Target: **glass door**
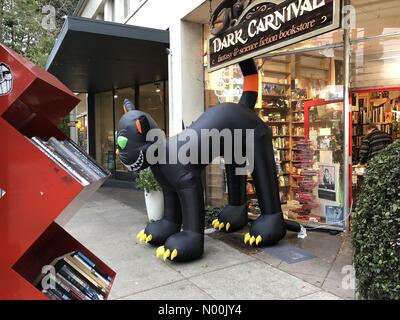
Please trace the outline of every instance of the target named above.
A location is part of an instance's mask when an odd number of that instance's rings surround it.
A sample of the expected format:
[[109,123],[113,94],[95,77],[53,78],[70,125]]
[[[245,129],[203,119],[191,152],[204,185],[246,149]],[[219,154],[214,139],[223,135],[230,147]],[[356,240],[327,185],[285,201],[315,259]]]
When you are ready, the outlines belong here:
[[292,188],[294,197],[300,205],[294,210],[296,220],[306,225],[338,230],[344,230],[346,223],[343,207],[343,200],[344,188],[346,184],[343,180],[344,158],[344,125],[343,100],[311,100],[304,103],[304,137],[300,137],[294,142],[292,150],[292,158],[294,174],[292,176]]
[[167,101],[166,88],[165,81],[161,81],[148,84],[140,85],[139,88],[139,109],[144,112],[148,113],[156,122],[161,129],[167,134],[168,125],[167,124],[168,117],[166,111]]
[[95,124],[96,158],[97,162],[112,173],[114,174],[115,170],[115,149],[114,126],[113,99],[113,95],[112,91],[103,92],[95,94]]
[[[113,94],[114,102],[114,127],[117,131],[119,121],[124,113],[123,107],[123,103],[125,99],[129,99],[133,103],[135,103],[135,90],[132,88],[126,88],[122,89],[114,90],[114,96]],[[133,181],[135,176],[134,172],[129,172],[127,168],[123,165],[118,156],[116,156],[115,161],[115,178],[119,180]],[[116,143],[114,143],[114,149],[115,147],[114,154],[116,155]]]

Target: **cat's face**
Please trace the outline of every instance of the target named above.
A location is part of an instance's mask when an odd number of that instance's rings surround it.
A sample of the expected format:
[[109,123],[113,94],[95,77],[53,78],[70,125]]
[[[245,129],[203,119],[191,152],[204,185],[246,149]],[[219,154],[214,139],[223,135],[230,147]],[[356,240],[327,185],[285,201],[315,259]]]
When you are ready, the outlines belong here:
[[139,171],[148,167],[149,165],[146,160],[146,153],[147,149],[152,143],[146,141],[146,137],[149,130],[157,128],[155,121],[147,113],[137,110],[128,109],[124,107],[126,113],[120,120],[118,125],[117,138],[118,152],[121,162],[127,167],[129,171]]

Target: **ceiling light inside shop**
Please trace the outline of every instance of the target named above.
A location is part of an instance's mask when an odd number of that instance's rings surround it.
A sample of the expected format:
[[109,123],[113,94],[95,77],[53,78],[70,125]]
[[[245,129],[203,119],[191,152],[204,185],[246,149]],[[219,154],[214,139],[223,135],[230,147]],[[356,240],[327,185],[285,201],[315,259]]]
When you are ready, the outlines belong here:
[[161,92],[160,85],[161,84],[156,84],[156,92],[159,93]]

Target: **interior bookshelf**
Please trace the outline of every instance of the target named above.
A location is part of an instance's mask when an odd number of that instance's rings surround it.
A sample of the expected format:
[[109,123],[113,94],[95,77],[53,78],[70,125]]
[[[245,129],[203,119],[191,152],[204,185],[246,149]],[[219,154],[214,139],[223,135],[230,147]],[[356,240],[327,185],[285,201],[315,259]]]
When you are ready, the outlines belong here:
[[357,93],[357,90],[352,96],[352,120],[353,158],[354,162],[359,162],[359,153],[363,140],[367,134],[367,127],[370,125],[375,125],[380,130],[390,135],[394,140],[398,138],[399,133],[400,95],[400,91],[385,91],[383,88],[382,91],[374,91]]
[[[0,187],[6,192],[0,200],[0,240],[3,246],[0,264],[0,299],[50,299],[37,282],[43,274],[43,267],[48,266],[55,260],[69,253],[78,252],[94,265],[89,268],[108,275],[107,286],[111,289],[116,273],[99,258],[70,235],[63,227],[92,194],[99,188],[110,174],[98,166],[92,158],[83,151],[58,129],[57,125],[79,102],[76,96],[53,76],[34,65],[0,43],[0,61],[6,61],[12,73],[22,75],[13,79],[13,88],[8,95],[0,96],[0,145],[2,152],[0,159]],[[109,291],[101,296],[106,300]]]

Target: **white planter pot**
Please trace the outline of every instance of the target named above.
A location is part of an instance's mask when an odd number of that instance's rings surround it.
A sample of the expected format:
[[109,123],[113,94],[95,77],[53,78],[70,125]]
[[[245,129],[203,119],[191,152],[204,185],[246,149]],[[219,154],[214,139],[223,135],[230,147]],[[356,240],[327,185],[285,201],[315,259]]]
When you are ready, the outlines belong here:
[[145,202],[149,221],[155,221],[159,220],[163,218],[164,206],[164,202],[163,193],[160,191],[154,191],[149,193],[145,192]]

